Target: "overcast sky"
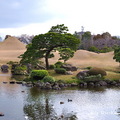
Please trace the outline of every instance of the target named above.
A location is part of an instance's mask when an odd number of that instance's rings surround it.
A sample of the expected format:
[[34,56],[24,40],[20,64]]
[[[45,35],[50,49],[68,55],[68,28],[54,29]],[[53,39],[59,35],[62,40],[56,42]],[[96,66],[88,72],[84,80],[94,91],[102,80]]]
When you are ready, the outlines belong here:
[[34,35],[48,32],[52,25],[53,26],[59,24],[65,24],[65,26],[68,26],[69,30],[70,33],[74,33],[74,31],[81,31],[81,26],[84,26],[84,30],[86,31],[90,31],[93,33],[91,34],[96,34],[106,32],[112,33],[110,34],[115,35],[119,35],[120,37],[120,0],[0,0],[0,36],[3,36],[8,34],[17,36],[18,35],[25,34]]

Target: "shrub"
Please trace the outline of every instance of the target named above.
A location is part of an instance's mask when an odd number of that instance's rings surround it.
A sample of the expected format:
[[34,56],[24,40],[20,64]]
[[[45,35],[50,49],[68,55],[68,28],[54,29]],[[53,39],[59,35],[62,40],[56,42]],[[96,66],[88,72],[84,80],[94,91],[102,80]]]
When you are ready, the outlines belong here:
[[87,67],[85,68],[89,70],[93,67],[89,66]]
[[41,80],[42,79],[46,76],[48,76],[48,71],[46,70],[32,70],[30,77],[33,79],[37,80]]
[[55,78],[51,76],[46,76],[43,78],[43,82],[52,82],[50,83],[55,82]]
[[86,82],[87,81],[91,81],[102,80],[104,78],[99,74],[97,75],[92,75],[84,78]]
[[54,69],[55,67],[55,65],[49,65],[49,69]]
[[100,68],[91,68],[88,72],[89,75],[99,75],[100,73],[101,76],[105,76],[106,75],[106,71]]
[[18,64],[18,62],[11,61],[10,60],[7,64],[11,65],[16,64]]
[[54,64],[55,66],[55,68],[60,68],[63,64],[63,63],[59,61]]
[[65,74],[66,72],[67,71],[63,68],[55,68],[55,72],[59,74]]
[[89,49],[89,51],[96,52],[100,51],[99,50],[97,47],[93,46],[92,45]]
[[27,68],[24,64],[23,66],[18,66],[14,69],[19,71],[23,71],[27,70]]
[[24,65],[23,66],[15,65],[15,68],[12,69],[12,72],[17,75],[22,75],[26,74],[27,67]]

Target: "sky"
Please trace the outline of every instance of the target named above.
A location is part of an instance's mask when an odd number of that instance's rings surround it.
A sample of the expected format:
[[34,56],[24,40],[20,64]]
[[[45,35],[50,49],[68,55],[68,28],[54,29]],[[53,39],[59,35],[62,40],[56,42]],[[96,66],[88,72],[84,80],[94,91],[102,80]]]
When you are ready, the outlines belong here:
[[0,0],[0,36],[5,37],[3,36],[8,35],[17,36],[22,34],[35,35],[48,32],[52,26],[54,26],[58,24],[63,24],[68,27],[69,31],[72,35],[75,31],[80,32],[81,30],[81,26],[84,26],[84,31],[91,31],[92,34],[100,34],[104,32],[109,32],[111,35],[116,36],[120,36],[120,14],[119,16],[120,8],[120,0]]

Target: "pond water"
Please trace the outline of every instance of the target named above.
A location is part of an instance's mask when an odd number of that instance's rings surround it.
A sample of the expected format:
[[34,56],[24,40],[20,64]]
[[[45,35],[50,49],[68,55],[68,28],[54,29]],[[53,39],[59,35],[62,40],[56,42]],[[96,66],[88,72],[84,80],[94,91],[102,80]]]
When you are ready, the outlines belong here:
[[[32,87],[34,88],[27,87],[17,84],[4,84],[3,81],[5,81],[10,82],[11,78],[10,74],[0,74],[0,112],[4,113],[5,116],[1,117],[0,116],[0,120],[58,120],[58,118],[60,118],[59,120],[120,120],[120,88],[102,88],[104,87],[96,88],[83,89],[77,88],[71,88],[63,90],[56,91],[52,90],[51,91],[45,90],[41,90],[38,88]],[[68,99],[72,100],[73,101],[68,101]]]

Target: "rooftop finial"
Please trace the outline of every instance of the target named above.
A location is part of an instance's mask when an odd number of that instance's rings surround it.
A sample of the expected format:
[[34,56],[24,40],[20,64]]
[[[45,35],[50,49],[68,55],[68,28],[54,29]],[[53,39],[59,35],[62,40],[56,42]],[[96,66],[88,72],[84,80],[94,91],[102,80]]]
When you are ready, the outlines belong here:
[[85,27],[81,26],[81,31],[84,32],[84,28]]

